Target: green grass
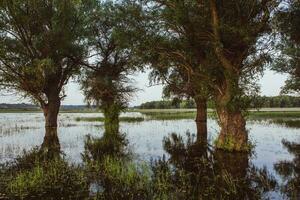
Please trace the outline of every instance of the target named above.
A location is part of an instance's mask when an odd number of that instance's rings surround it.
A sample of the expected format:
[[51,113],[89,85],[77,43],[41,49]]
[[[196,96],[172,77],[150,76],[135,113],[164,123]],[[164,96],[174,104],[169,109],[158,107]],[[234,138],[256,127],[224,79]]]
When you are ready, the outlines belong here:
[[196,114],[194,111],[189,111],[191,112],[141,112],[141,114],[145,115],[148,119],[153,120],[170,120],[187,119],[194,119]]
[[[189,119],[195,119],[196,114],[196,110],[184,110],[186,111],[173,109],[171,110],[140,110],[139,112],[147,117],[151,120],[170,120]],[[300,112],[298,111],[249,111],[247,118],[250,120],[261,119],[266,119],[285,118],[300,118]],[[210,118],[214,118],[216,117],[216,113],[212,110],[208,110],[208,117]]]
[[46,200],[55,199],[86,199],[89,194],[89,183],[82,168],[76,165],[70,164],[62,157],[46,158],[47,156],[37,148],[36,148],[28,152],[24,152],[24,155],[20,156],[14,161],[0,167],[0,200],[2,193],[3,199],[28,199],[35,200],[42,199]]
[[[77,121],[94,122],[104,122],[104,117],[78,117],[74,119]],[[131,123],[136,122],[140,122],[144,121],[144,118],[142,117],[120,117],[120,122],[126,122]]]
[[[4,108],[0,109],[0,113],[42,113],[42,110],[40,109],[2,109]],[[97,113],[102,112],[98,109],[90,109],[86,108],[88,109],[60,109],[60,113]]]
[[250,111],[249,114],[249,119],[253,119],[266,118],[268,119],[273,118],[300,118],[300,112],[298,111]]
[[289,120],[279,119],[275,119],[271,121],[272,123],[277,124],[290,128],[300,128],[300,122],[299,118],[298,120]]

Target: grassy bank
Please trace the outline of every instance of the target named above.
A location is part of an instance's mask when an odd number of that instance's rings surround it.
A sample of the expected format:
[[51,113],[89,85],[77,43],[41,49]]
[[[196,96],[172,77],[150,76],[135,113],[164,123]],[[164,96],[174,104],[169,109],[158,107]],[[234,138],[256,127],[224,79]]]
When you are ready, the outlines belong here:
[[267,118],[300,118],[300,111],[250,111],[249,114],[249,119]]
[[[104,117],[78,117],[74,120],[78,121],[93,122],[104,122]],[[120,117],[120,121],[123,122],[139,122],[144,121],[144,118],[142,117]]]
[[[196,114],[196,110],[184,110],[186,111],[180,110],[139,110],[140,113],[145,115],[148,119],[161,120],[168,120],[187,119],[195,119]],[[283,111],[249,111],[247,117],[249,120],[262,119],[266,119],[287,118],[300,118],[300,111],[285,111],[281,110]],[[216,113],[212,110],[208,110],[208,118],[212,118],[216,117]]]

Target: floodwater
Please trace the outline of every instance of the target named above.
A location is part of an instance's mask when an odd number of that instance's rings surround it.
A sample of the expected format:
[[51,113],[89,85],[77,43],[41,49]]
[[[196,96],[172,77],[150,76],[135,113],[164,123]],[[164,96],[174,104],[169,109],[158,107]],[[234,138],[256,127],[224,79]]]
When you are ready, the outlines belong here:
[[[247,126],[251,142],[255,145],[254,153],[250,161],[255,167],[260,168],[266,167],[269,173],[273,175],[280,184],[286,184],[286,177],[282,177],[275,168],[276,164],[282,161],[295,163],[300,161],[296,160],[297,156],[300,152],[296,153],[287,148],[283,141],[291,142],[300,144],[300,129],[294,128],[289,128],[283,125],[271,123],[267,120],[261,120],[259,121],[248,121]],[[181,135],[185,138],[187,132],[196,133],[195,121],[188,119],[182,120],[146,120],[142,122],[131,123],[121,122],[120,128],[121,132],[126,134],[131,149],[139,160],[143,160],[148,161],[152,159],[159,159],[164,155],[169,156],[163,148],[163,138],[173,133]],[[0,113],[0,163],[10,161],[22,153],[23,150],[29,150],[42,144],[44,137],[44,121],[42,113]],[[96,117],[102,115],[95,113],[62,113],[59,117],[59,124],[58,135],[61,148],[70,162],[78,163],[82,163],[82,153],[84,150],[84,142],[87,135],[98,137],[103,136],[104,128],[102,122],[93,122],[75,121],[79,117]],[[219,129],[216,121],[210,118],[208,121],[209,137],[210,144],[216,137]],[[287,197],[279,191],[268,194],[270,199],[283,199]],[[124,116],[143,116],[139,113],[125,113]],[[300,176],[297,171],[295,171],[294,176]]]

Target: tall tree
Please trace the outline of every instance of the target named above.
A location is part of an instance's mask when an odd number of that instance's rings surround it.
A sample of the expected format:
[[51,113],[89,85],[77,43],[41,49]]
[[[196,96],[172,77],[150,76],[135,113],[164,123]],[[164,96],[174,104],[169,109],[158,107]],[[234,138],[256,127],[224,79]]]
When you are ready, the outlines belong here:
[[214,70],[207,70],[207,52],[206,54],[208,36],[204,33],[208,28],[204,17],[205,11],[195,0],[185,1],[153,0],[147,5],[150,5],[149,15],[150,21],[149,26],[152,27],[152,33],[149,33],[150,42],[146,46],[149,55],[148,58],[153,70],[151,74],[152,79],[164,82],[166,85],[165,90],[165,94],[181,98],[185,97],[194,99],[196,104],[197,110],[196,121],[198,136],[205,140],[207,137],[207,101],[210,96],[213,85],[213,81],[210,74]]
[[251,0],[247,1],[239,0],[225,0],[227,1],[209,0],[211,23],[211,36],[213,57],[216,57],[216,63],[219,67],[217,79],[219,89],[215,91],[216,108],[221,129],[219,137],[216,142],[216,146],[223,149],[240,151],[247,150],[248,135],[245,126],[245,121],[242,110],[246,108],[243,104],[243,97],[246,92],[244,85],[250,81],[257,71],[258,73],[269,60],[268,47],[268,42],[265,37],[271,30],[270,26],[271,14],[278,5],[278,0],[267,0],[263,1],[257,0]]
[[61,101],[65,96],[64,87],[72,76],[79,71],[79,67],[76,61],[83,57],[84,50],[82,40],[84,19],[83,14],[80,10],[82,6],[82,2],[77,0],[26,0],[28,1],[18,0],[13,1],[7,0],[2,0],[0,4],[0,76],[1,86],[5,89],[14,90],[26,97],[30,98],[41,106],[45,117],[45,127],[57,128],[57,117],[59,112]]
[[140,8],[135,4],[125,1],[121,3],[114,3],[110,1],[106,2],[101,2],[94,0],[94,10],[90,16],[90,20],[88,29],[90,33],[89,39],[90,53],[90,57],[86,63],[83,63],[85,66],[84,74],[82,78],[82,86],[86,99],[89,103],[99,105],[104,114],[105,120],[105,128],[107,132],[118,133],[119,123],[119,118],[120,112],[124,110],[128,105],[129,98],[136,89],[131,83],[129,76],[141,67],[141,60],[135,52],[136,45],[139,44],[135,40],[135,34],[139,32],[135,23],[130,16],[134,15],[138,17]]
[[293,93],[300,94],[300,1],[296,0],[285,0],[282,5],[276,14],[274,22],[277,34],[279,32],[279,41],[278,47],[280,53],[273,66],[273,69],[281,73],[285,73],[289,74],[289,78],[287,79],[286,84],[282,89],[282,93],[286,94]]
[[244,96],[256,90],[249,90],[253,85],[254,78],[257,73],[262,71],[263,67],[269,60],[268,52],[264,50],[268,42],[262,38],[270,32],[270,24],[271,14],[279,3],[275,0],[268,0],[264,1],[254,0],[247,1],[237,0],[222,1],[210,0],[192,0],[186,1],[154,0],[149,4],[154,16],[152,21],[156,35],[155,39],[148,45],[154,53],[152,64],[159,71],[161,76],[168,85],[172,92],[183,94],[198,98],[200,97],[204,100],[212,96],[215,100],[219,122],[221,129],[216,145],[219,148],[239,151],[246,150],[248,139],[243,112],[246,108]]

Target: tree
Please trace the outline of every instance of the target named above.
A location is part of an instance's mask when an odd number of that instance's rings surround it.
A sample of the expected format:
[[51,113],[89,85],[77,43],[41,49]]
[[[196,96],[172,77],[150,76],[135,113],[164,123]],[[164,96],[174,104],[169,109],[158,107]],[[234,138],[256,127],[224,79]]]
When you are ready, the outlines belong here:
[[78,65],[71,57],[80,60],[84,52],[81,44],[82,30],[82,17],[79,12],[80,1],[65,0],[61,1],[41,1],[31,0],[27,1],[17,0],[15,1],[3,0],[0,5],[0,74],[1,86],[5,89],[14,90],[30,98],[35,102],[39,103],[44,113],[46,123],[45,127],[57,127],[57,117],[62,99],[65,97],[64,88],[68,81],[78,70]]
[[289,78],[287,79],[286,84],[282,89],[283,94],[293,93],[300,94],[300,27],[300,2],[298,1],[286,0],[276,14],[274,22],[276,30],[279,36],[278,37],[280,41],[278,45],[278,49],[280,53],[273,66],[272,69],[280,73],[285,73],[289,74]]
[[98,1],[94,1],[94,7],[93,11],[90,15],[89,27],[88,28],[90,34],[89,38],[90,54],[89,62],[83,63],[85,66],[84,74],[82,78],[82,86],[86,99],[89,103],[99,105],[103,112],[105,119],[105,127],[107,132],[118,132],[119,124],[119,118],[120,112],[128,106],[128,101],[132,94],[137,89],[131,84],[131,80],[127,77],[141,67],[141,60],[135,52],[136,41],[133,42],[136,29],[133,21],[131,21],[131,14],[139,14],[138,9],[140,8],[134,4],[125,2],[118,4],[119,3],[106,2],[102,3]]
[[148,11],[150,31],[149,36],[150,40],[146,46],[148,58],[153,70],[151,74],[151,80],[157,82],[161,81],[166,84],[164,90],[164,94],[169,97],[182,98],[193,98],[196,104],[197,112],[196,121],[198,136],[204,139],[207,139],[207,101],[210,97],[212,86],[211,82],[213,82],[209,73],[214,70],[207,70],[207,56],[206,51],[208,38],[204,33],[208,28],[203,16],[204,12],[195,0],[186,1],[152,0],[147,6],[151,8]]
[[218,71],[217,80],[219,89],[215,91],[215,98],[218,117],[221,128],[220,134],[216,143],[217,148],[226,149],[232,151],[240,151],[247,150],[247,144],[248,140],[247,131],[245,127],[246,123],[242,111],[248,107],[244,104],[243,97],[247,92],[251,81],[257,72],[260,72],[265,64],[270,60],[268,52],[269,44],[266,36],[270,33],[271,29],[270,24],[271,14],[278,5],[278,1],[274,0],[268,0],[264,1],[254,0],[245,1],[239,0],[228,0],[224,1],[210,0],[209,2],[211,22],[211,36],[213,57],[216,58],[216,63],[219,67]]
[[[184,1],[154,0],[150,3],[153,14],[151,25],[157,27],[153,30],[155,37],[149,45],[153,56],[151,64],[160,78],[167,83],[167,91],[177,95],[189,96],[195,99],[198,111],[205,110],[206,100],[212,97],[215,102],[221,131],[215,146],[223,149],[241,151],[246,150],[248,139],[243,112],[247,107],[249,100],[243,96],[254,95],[258,89],[253,80],[258,72],[262,71],[263,67],[269,60],[268,52],[264,50],[269,43],[262,37],[271,32],[270,25],[271,13],[277,5],[277,0],[260,1],[256,0],[246,1],[238,0],[226,1],[206,0],[198,1],[194,0]],[[198,112],[196,121],[204,122],[199,127],[206,127],[206,114]]]

